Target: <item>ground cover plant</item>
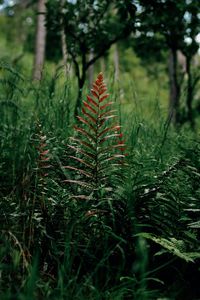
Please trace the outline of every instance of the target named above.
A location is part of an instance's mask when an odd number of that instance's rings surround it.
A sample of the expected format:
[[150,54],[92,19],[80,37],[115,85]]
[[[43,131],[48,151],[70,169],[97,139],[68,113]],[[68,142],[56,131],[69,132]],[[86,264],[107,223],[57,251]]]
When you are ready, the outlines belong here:
[[[200,185],[200,144],[198,136],[185,129],[177,131],[161,119],[154,125],[148,120],[140,120],[134,112],[127,115],[114,100],[114,92],[103,80],[103,73],[99,74],[94,82],[90,95],[86,96],[82,104],[82,108],[72,127],[73,111],[69,104],[69,99],[73,96],[72,85],[69,81],[62,90],[57,85],[58,77],[37,86],[30,83],[15,69],[6,64],[1,64],[4,79],[1,83],[1,98],[0,107],[1,113],[0,134],[1,156],[0,165],[1,195],[0,204],[1,219],[0,238],[0,299],[126,299],[200,299],[199,285],[200,251],[199,237]],[[29,107],[26,99],[32,99]]]

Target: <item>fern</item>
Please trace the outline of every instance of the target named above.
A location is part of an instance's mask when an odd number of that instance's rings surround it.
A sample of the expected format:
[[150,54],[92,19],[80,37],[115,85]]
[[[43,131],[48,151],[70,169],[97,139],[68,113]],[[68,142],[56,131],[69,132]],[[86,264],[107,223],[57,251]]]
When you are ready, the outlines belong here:
[[[152,234],[148,233],[139,233],[138,236],[151,240],[157,244],[158,244],[163,247],[166,251],[171,253],[187,262],[194,262],[195,259],[199,259],[200,257],[200,253],[196,251],[197,252],[190,252],[186,251],[186,243],[182,240],[178,240],[175,238],[170,238],[168,239],[156,236]],[[157,256],[165,252],[161,251],[156,254]]]
[[119,171],[124,164],[124,160],[125,156],[124,152],[125,146],[119,123],[117,119],[116,111],[112,107],[114,102],[108,101],[109,95],[107,92],[106,84],[104,82],[102,73],[100,73],[95,81],[91,90],[91,95],[87,95],[87,100],[83,101],[82,114],[77,116],[78,122],[75,128],[75,136],[70,139],[69,149],[73,153],[69,157],[73,165],[68,165],[64,168],[74,172],[73,177],[69,178],[65,182],[73,184],[77,187],[73,196],[75,198],[90,200],[95,200],[98,206],[99,200],[106,201],[111,198],[108,196],[115,190],[120,180]]
[[34,176],[35,178],[34,187],[32,187],[33,192],[32,195],[26,195],[27,198],[30,197],[29,205],[25,208],[30,211],[28,218],[28,228],[29,226],[28,235],[28,248],[34,245],[35,241],[39,241],[44,233],[47,219],[48,215],[48,183],[47,181],[49,173],[48,174],[50,167],[51,169],[49,151],[47,143],[47,139],[46,135],[44,135],[41,124],[38,122],[36,126],[37,133],[35,135],[33,140],[34,146],[37,150],[35,160]]
[[136,186],[134,190],[136,200],[134,203],[134,208],[136,223],[141,232],[138,235],[150,240],[164,248],[161,253],[169,252],[188,262],[194,262],[194,260],[200,258],[199,249],[198,230],[200,226],[199,217],[199,184],[198,177],[199,179],[198,163],[192,158],[194,149],[189,155],[185,155],[164,172],[154,178],[150,184]]

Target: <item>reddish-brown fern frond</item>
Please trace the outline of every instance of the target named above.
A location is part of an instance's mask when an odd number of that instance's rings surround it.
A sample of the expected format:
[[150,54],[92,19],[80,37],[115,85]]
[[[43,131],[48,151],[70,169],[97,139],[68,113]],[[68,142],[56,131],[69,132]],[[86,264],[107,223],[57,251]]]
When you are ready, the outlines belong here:
[[74,162],[74,166],[66,166],[65,168],[75,172],[73,179],[66,180],[66,182],[78,185],[76,198],[79,198],[79,192],[81,192],[80,198],[83,199],[83,187],[85,188],[84,193],[88,199],[94,199],[99,200],[104,192],[108,192],[109,193],[117,182],[117,172],[122,165],[125,156],[124,153],[125,145],[123,140],[123,136],[121,132],[121,127],[117,120],[116,111],[112,109],[113,102],[108,100],[109,96],[106,85],[104,82],[102,73],[100,73],[95,81],[91,90],[91,95],[87,97],[86,101],[83,101],[82,114],[81,116],[77,116],[79,123],[75,128],[76,137],[71,138],[70,149],[74,151],[75,155],[70,155],[70,159]]

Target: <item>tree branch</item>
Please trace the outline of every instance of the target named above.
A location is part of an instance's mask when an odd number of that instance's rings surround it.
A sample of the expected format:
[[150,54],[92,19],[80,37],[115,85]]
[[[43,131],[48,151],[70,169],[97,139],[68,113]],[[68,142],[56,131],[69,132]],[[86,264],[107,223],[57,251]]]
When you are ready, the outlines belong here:
[[100,52],[89,61],[87,62],[86,66],[86,70],[93,64],[94,64],[96,60],[103,56],[104,54],[111,46],[112,45],[121,39],[122,39],[123,35],[122,32],[121,34],[117,36],[113,39],[110,41],[109,42]]

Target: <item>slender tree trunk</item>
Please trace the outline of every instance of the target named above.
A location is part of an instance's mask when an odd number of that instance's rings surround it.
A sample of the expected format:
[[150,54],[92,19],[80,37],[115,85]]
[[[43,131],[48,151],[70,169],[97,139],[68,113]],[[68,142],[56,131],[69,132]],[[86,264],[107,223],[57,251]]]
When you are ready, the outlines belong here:
[[106,57],[102,56],[100,62],[101,73],[102,71],[104,75],[105,72],[105,68],[106,70],[105,63],[105,58]]
[[[90,89],[94,80],[94,64],[92,64],[88,69],[88,75],[89,83],[89,87]],[[93,59],[94,57],[94,51],[92,48],[89,55],[89,61]]]
[[33,71],[33,78],[34,80],[38,80],[40,81],[42,77],[43,68],[44,66],[45,52],[46,38],[46,34],[45,17],[46,11],[45,0],[38,0],[38,5],[37,10],[38,14],[37,19],[36,38],[35,45],[35,53]]
[[119,100],[123,99],[124,92],[121,85],[120,78],[120,67],[119,52],[117,44],[117,42],[114,46],[114,66],[115,70],[114,79],[117,84],[118,90]]
[[82,95],[82,91],[86,78],[86,70],[81,74],[83,75],[79,78],[78,79],[78,92],[75,108],[74,116],[76,117],[79,113],[80,107],[81,109]]
[[84,84],[86,80],[86,74],[87,70],[89,67],[89,65],[87,65],[86,56],[86,52],[83,44],[81,49],[82,55],[82,61],[81,66],[82,64],[82,68],[81,72],[77,61],[75,59],[74,61],[76,68],[76,74],[78,81],[78,93],[76,102],[75,109],[74,113],[75,117],[77,116],[81,107],[82,97],[82,92]]
[[61,38],[62,50],[63,62],[64,70],[66,77],[68,74],[68,59],[67,50],[66,39],[66,35],[63,27],[61,30]]
[[[63,63],[65,76],[67,76],[69,73],[68,56],[67,50],[66,37],[64,26],[64,15],[61,19],[61,39],[62,51]],[[62,10],[64,6],[64,0],[61,0],[61,12],[62,14]]]
[[169,76],[170,86],[169,105],[169,118],[175,125],[178,123],[179,119],[179,105],[180,91],[180,87],[178,82],[177,73],[177,54],[176,49],[172,49],[171,47],[170,51],[169,62]]
[[192,76],[191,71],[191,57],[186,57],[186,63],[187,81],[187,102],[186,100],[187,106],[187,116],[192,128],[196,127],[194,122],[192,110],[193,94]]
[[119,81],[119,75],[120,71],[119,70],[119,54],[117,44],[117,42],[114,46],[114,63],[115,73],[114,77],[116,82]]

